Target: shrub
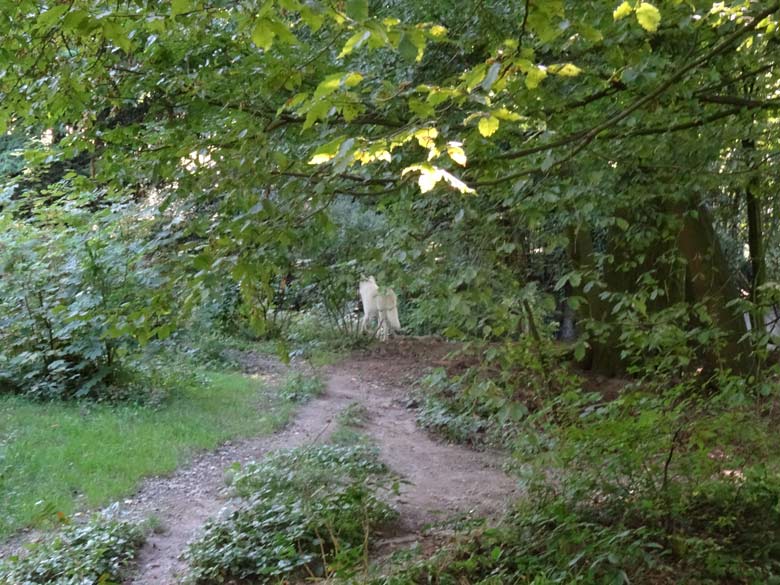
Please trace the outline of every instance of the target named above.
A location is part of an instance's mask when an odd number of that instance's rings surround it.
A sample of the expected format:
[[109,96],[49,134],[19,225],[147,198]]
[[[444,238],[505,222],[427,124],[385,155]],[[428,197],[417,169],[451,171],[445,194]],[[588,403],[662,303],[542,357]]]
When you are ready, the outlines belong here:
[[165,335],[171,325],[156,321],[154,315],[161,297],[149,303],[166,280],[151,260],[156,244],[138,242],[139,234],[128,235],[134,212],[125,208],[111,208],[92,213],[73,208],[51,206],[44,215],[24,221],[6,216],[0,218],[0,271],[0,386],[6,390],[44,399],[99,396],[103,389],[123,383],[123,357],[139,343],[157,334]]

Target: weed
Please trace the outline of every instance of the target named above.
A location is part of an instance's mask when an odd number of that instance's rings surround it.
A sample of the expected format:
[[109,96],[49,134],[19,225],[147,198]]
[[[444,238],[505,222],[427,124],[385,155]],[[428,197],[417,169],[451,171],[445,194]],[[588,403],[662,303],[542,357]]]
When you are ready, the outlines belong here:
[[317,376],[310,376],[298,371],[294,371],[289,374],[282,384],[279,393],[280,397],[286,400],[297,403],[304,403],[315,397],[319,396],[325,391],[325,384],[322,379]]

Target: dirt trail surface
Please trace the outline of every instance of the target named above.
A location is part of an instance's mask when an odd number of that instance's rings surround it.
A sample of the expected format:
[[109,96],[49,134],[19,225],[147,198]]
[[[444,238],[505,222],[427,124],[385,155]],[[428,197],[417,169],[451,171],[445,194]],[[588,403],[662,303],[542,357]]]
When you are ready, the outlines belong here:
[[[402,338],[356,354],[336,365],[327,367],[322,373],[328,381],[325,393],[300,408],[291,423],[278,434],[228,443],[218,449],[198,456],[187,466],[170,475],[147,480],[133,497],[121,503],[121,512],[131,518],[141,519],[153,515],[161,522],[161,531],[151,535],[139,554],[134,575],[127,583],[134,585],[177,585],[186,567],[180,557],[189,542],[199,535],[206,520],[230,509],[232,504],[223,473],[232,463],[258,460],[272,450],[325,441],[336,426],[336,415],[352,403],[361,403],[367,412],[367,421],[363,429],[379,446],[382,460],[394,471],[410,483],[402,486],[400,497],[393,503],[400,513],[400,521],[391,534],[384,534],[376,544],[376,551],[380,556],[400,545],[420,539],[428,525],[459,515],[497,516],[516,495],[516,482],[499,470],[499,456],[436,441],[415,425],[415,411],[406,407],[408,389],[431,365],[438,365],[452,347],[442,341]],[[274,383],[285,374],[284,367],[263,355],[246,352],[238,359],[244,370]]]

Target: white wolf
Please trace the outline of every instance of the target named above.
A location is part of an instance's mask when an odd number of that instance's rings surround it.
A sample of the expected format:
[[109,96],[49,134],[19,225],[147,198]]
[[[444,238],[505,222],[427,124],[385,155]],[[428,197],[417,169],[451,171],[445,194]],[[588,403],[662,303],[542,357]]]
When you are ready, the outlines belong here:
[[360,281],[359,288],[364,314],[360,329],[361,332],[365,331],[369,322],[376,318],[378,322],[377,330],[380,334],[380,340],[386,341],[391,329],[397,331],[401,329],[398,315],[396,295],[392,289],[385,287],[379,288],[373,276]]

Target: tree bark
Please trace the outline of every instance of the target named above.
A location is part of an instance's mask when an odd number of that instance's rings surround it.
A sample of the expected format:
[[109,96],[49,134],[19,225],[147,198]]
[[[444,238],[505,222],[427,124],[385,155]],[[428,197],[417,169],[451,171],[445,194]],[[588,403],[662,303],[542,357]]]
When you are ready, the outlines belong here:
[[740,339],[744,336],[744,320],[742,314],[727,304],[739,298],[739,292],[734,278],[730,275],[727,263],[714,230],[711,215],[705,206],[700,206],[695,212],[680,210],[684,218],[677,240],[679,251],[687,262],[686,281],[690,301],[703,303],[706,308],[713,325],[724,333],[724,341],[722,347],[709,347],[705,358],[709,367],[713,369],[726,367],[737,373],[748,373],[754,366],[749,341]]

